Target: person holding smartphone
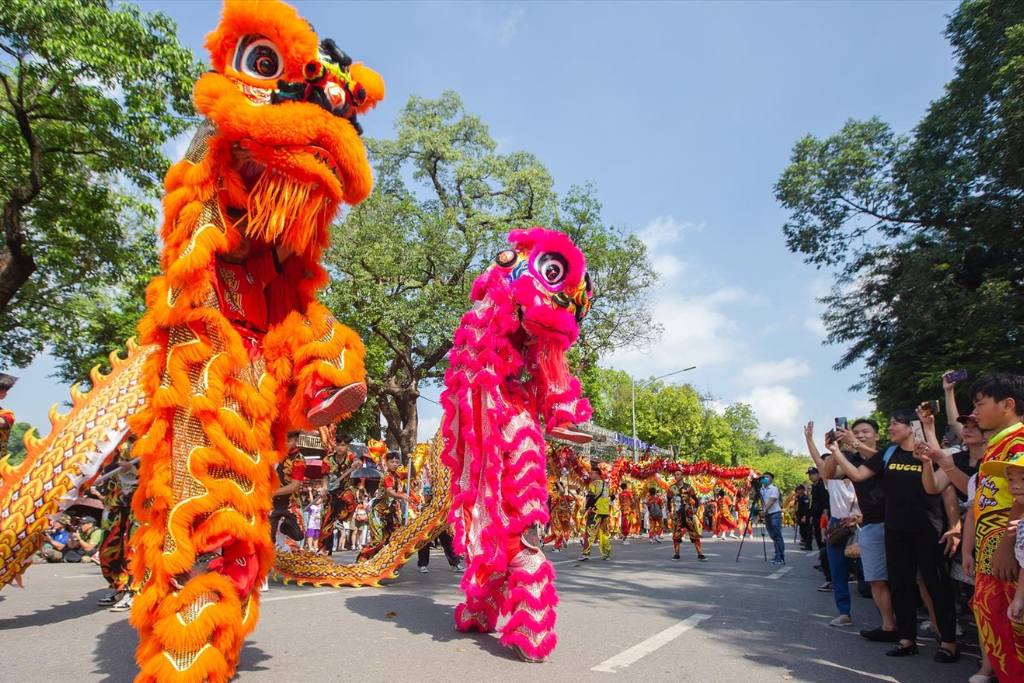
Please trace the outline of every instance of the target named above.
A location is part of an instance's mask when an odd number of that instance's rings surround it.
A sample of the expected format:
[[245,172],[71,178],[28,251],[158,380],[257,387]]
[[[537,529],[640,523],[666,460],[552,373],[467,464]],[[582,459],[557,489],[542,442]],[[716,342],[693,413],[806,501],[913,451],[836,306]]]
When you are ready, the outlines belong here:
[[959,660],[960,655],[956,641],[956,621],[954,591],[941,540],[945,526],[942,496],[926,493],[922,479],[923,466],[934,466],[916,455],[915,421],[920,431],[920,423],[913,411],[898,411],[890,417],[889,434],[893,443],[859,466],[854,466],[835,443],[829,445],[833,458],[841,470],[856,483],[875,477],[880,478],[885,499],[885,543],[887,571],[893,603],[899,640],[886,654],[895,658],[918,654],[916,611],[919,596],[917,577],[919,573],[933,601],[936,618],[935,628],[941,642],[933,660],[939,663],[952,663]]

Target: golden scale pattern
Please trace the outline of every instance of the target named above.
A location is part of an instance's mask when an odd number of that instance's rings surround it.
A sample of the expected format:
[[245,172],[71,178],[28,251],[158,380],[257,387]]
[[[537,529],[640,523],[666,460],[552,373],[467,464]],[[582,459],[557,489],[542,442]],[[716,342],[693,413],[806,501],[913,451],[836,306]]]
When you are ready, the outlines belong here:
[[100,444],[106,441],[108,432],[122,432],[126,427],[126,419],[145,404],[146,398],[140,382],[141,371],[145,361],[157,347],[140,347],[129,339],[127,358],[120,358],[115,351],[109,358],[112,369],[109,375],[100,374],[98,367],[91,371],[92,390],[82,393],[76,384],[71,390],[72,409],[62,416],[53,405],[50,411],[51,432],[41,439],[32,430],[25,435],[26,458],[17,468],[0,461],[0,588],[19,577],[40,547],[47,517],[57,513],[62,498],[75,495],[83,479],[83,468],[96,468],[100,463],[92,462]]

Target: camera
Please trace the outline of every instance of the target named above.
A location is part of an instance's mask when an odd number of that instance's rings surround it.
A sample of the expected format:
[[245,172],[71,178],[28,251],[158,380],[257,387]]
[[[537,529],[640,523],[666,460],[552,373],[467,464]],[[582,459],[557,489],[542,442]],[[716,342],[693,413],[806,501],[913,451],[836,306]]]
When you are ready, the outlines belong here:
[[845,417],[834,417],[835,428],[837,429],[848,430],[848,419]]

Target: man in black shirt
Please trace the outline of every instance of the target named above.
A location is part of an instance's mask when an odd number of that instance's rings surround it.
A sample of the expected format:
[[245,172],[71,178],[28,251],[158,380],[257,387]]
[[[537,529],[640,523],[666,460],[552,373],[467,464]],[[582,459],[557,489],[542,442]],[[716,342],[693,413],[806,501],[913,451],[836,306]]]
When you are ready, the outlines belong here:
[[795,515],[798,526],[802,544],[801,550],[811,550],[811,545],[812,532],[811,525],[811,508],[810,499],[806,492],[804,485],[800,484],[795,488]]
[[[880,479],[873,477],[862,481],[853,481],[862,517],[858,539],[864,580],[870,584],[872,597],[881,616],[882,624],[879,628],[861,631],[859,635],[871,641],[894,642],[898,639],[891,593],[888,580],[885,540],[885,499]],[[874,420],[862,418],[855,421],[849,431],[837,429],[837,435],[851,465],[858,467],[867,463],[877,455],[879,432],[878,424]]]
[[820,521],[825,511],[829,509],[829,497],[827,489],[816,467],[811,467],[806,471],[811,482],[810,497],[810,512],[812,531],[817,548],[821,550],[824,546]]

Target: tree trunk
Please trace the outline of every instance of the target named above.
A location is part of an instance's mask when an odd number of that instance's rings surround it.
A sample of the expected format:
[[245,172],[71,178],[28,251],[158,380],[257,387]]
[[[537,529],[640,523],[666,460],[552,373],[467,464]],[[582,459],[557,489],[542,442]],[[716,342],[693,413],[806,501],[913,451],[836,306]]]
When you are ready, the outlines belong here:
[[378,400],[379,408],[386,422],[386,437],[388,442],[397,446],[404,456],[410,456],[415,448],[418,425],[418,415],[417,402],[419,395],[418,388],[414,384],[406,387],[391,386],[383,390]]
[[4,206],[3,219],[4,234],[9,237],[5,240],[6,247],[0,254],[0,315],[6,311],[10,302],[18,291],[28,280],[35,271],[37,266],[32,255],[24,250],[24,234],[21,228],[20,206],[13,202],[9,202]]

